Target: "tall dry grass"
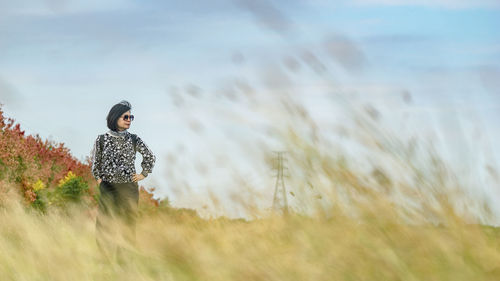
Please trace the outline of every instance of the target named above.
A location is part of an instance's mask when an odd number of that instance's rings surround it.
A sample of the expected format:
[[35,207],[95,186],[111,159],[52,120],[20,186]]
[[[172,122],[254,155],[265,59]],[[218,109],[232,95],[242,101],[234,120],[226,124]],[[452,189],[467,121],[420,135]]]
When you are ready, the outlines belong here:
[[[91,216],[82,205],[71,205],[65,213],[53,210],[43,215],[25,208],[15,200],[5,200],[0,215],[0,274],[4,280],[312,280],[500,280],[500,230],[481,224],[481,220],[466,208],[459,207],[475,203],[461,191],[459,177],[453,175],[430,147],[422,147],[417,161],[399,140],[384,133],[369,132],[370,120],[362,117],[358,124],[362,124],[358,131],[371,146],[373,153],[381,153],[397,173],[392,173],[381,167],[374,167],[370,173],[351,164],[341,152],[332,148],[312,126],[305,126],[307,132],[290,129],[283,132],[283,137],[287,140],[291,170],[302,172],[290,182],[304,187],[293,194],[302,199],[286,216],[263,213],[250,203],[245,207],[256,216],[254,220],[202,219],[196,216],[182,216],[173,212],[142,212],[137,224],[137,244],[129,245],[118,235],[114,242],[126,250],[120,255],[107,257],[99,252],[95,242],[95,214]],[[309,120],[302,110],[300,119]],[[119,234],[122,226],[116,225]],[[394,176],[405,172],[403,177]]]
[[115,257],[109,260],[100,254],[95,245],[94,220],[85,215],[83,210],[76,208],[69,213],[52,213],[45,215],[27,212],[23,206],[13,203],[1,210],[0,265],[2,280],[254,280],[497,280],[500,276],[500,252],[499,231],[493,228],[464,223],[459,219],[450,217],[446,225],[411,225],[396,222],[391,207],[381,204],[375,204],[362,219],[339,215],[310,218],[293,214],[286,216],[271,216],[249,222],[189,219],[180,222],[167,215],[143,216],[137,226],[138,236],[137,246],[132,248],[117,238],[117,243],[129,250],[121,261]]

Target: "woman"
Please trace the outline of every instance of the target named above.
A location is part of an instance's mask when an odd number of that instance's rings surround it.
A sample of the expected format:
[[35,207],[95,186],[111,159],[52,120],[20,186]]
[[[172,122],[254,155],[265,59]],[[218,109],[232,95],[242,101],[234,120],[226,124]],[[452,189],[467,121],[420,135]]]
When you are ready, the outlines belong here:
[[[124,229],[124,237],[130,244],[135,244],[135,230],[139,193],[137,182],[144,179],[152,171],[156,158],[152,152],[139,136],[127,132],[134,118],[131,114],[131,106],[129,102],[123,101],[112,107],[107,116],[107,125],[110,130],[103,135],[99,135],[95,142],[92,155],[92,173],[99,185],[100,192],[99,207],[96,222],[96,241],[100,250],[107,255],[112,253],[117,236],[116,230]],[[136,174],[135,165],[136,150],[142,154],[143,160],[141,164],[142,170],[141,174]],[[118,247],[116,252],[120,253],[121,249]]]

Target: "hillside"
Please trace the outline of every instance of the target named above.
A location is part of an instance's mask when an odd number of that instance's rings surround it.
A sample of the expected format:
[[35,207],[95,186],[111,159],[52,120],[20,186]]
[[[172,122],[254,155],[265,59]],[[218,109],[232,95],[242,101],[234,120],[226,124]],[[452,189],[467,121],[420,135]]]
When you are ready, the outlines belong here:
[[[12,118],[5,117],[0,104],[0,205],[4,204],[6,200],[21,200],[26,207],[32,207],[37,210],[45,212],[52,206],[63,207],[71,203],[85,204],[89,209],[89,213],[94,213],[97,206],[99,192],[97,184],[90,173],[91,162],[83,163],[75,158],[64,144],[42,139],[39,135],[28,135],[21,129],[21,125]],[[145,189],[141,185],[140,194],[141,205],[144,210],[160,206],[160,202],[153,198],[153,194]],[[163,205],[168,205],[168,200],[164,200]]]
[[[255,211],[256,219],[249,221],[220,218],[201,220],[193,210],[171,208],[167,199],[161,202],[152,199],[152,194],[141,188],[140,206],[141,214],[137,227],[137,245],[128,245],[119,235],[124,229],[117,229],[116,244],[126,249],[125,256],[106,258],[97,250],[94,214],[98,195],[95,182],[90,176],[89,163],[81,163],[74,159],[65,145],[43,141],[37,136],[27,136],[12,119],[6,119],[0,110],[1,134],[0,227],[0,276],[8,280],[116,280],[500,280],[500,232],[498,228],[481,225],[470,217],[463,219],[450,203],[458,198],[446,190],[445,173],[430,174],[416,168],[412,172],[420,174],[421,185],[414,185],[410,182],[399,188],[382,176],[381,172],[365,175],[342,158],[335,158],[329,150],[296,134],[290,143],[296,150],[296,162],[307,175],[311,190],[322,190],[330,206],[319,208],[309,217],[292,211],[286,216],[271,214],[258,218],[259,211],[249,202],[248,208]],[[391,198],[397,191],[419,201],[420,205],[398,204]],[[26,209],[42,211],[43,215],[38,212],[25,212]],[[305,199],[306,193],[295,194]]]

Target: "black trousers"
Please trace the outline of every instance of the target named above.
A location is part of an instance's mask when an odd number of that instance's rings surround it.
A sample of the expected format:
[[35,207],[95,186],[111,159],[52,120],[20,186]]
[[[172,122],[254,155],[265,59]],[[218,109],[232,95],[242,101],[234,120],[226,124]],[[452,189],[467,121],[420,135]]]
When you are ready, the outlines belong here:
[[134,182],[124,183],[113,183],[102,181],[99,187],[100,193],[98,211],[96,221],[96,242],[100,251],[108,257],[113,255],[115,251],[118,253],[123,249],[116,243],[117,239],[122,239],[121,241],[135,246],[136,240],[136,225],[139,196],[138,183]]

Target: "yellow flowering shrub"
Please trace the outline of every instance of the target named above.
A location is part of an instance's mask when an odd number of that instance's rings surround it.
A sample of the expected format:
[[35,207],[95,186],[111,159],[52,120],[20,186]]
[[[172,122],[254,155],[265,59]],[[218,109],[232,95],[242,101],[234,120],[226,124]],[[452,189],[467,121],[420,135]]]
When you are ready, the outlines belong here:
[[58,187],[62,187],[64,185],[68,182],[77,177],[76,176],[72,171],[69,171],[65,177],[59,181],[58,186]]
[[57,189],[49,194],[49,202],[56,203],[54,204],[62,206],[66,205],[67,201],[79,201],[82,195],[88,191],[88,185],[86,181],[81,177],[77,175],[71,171],[69,171],[64,178],[61,179],[58,184]]
[[34,191],[38,191],[43,189],[47,187],[46,186],[40,179],[34,183],[32,187]]

